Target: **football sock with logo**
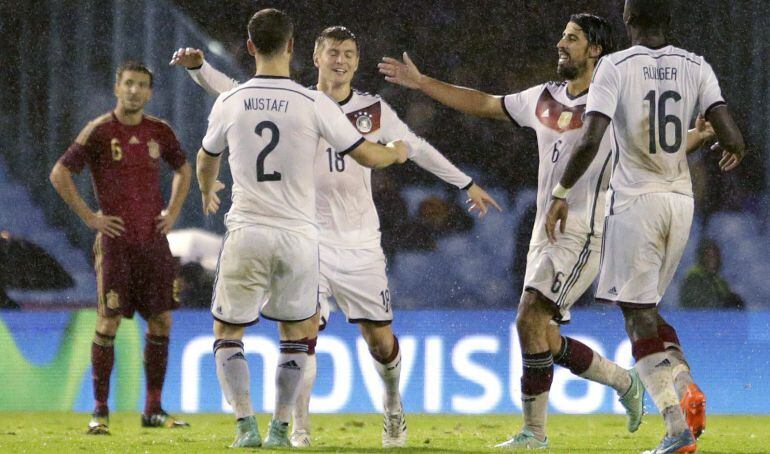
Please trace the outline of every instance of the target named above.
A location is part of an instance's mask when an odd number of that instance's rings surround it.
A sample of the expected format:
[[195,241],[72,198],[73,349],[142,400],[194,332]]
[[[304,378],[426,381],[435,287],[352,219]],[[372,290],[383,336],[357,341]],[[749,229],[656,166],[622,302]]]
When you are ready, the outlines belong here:
[[663,342],[667,353],[672,364],[672,373],[678,398],[681,400],[686,392],[689,385],[694,383],[690,368],[682,349],[675,329],[671,325],[665,324],[658,325],[658,333]]
[[385,412],[398,412],[401,407],[401,398],[399,390],[399,386],[401,369],[401,354],[398,339],[394,336],[393,348],[389,356],[385,358],[377,358],[372,355],[375,368],[383,381],[384,387],[384,397],[383,404]]
[[673,383],[671,364],[661,339],[657,337],[638,340],[632,344],[633,355],[637,362],[635,367],[645,387],[663,416],[668,436],[676,436],[682,433],[687,427],[685,421]]
[[554,363],[569,369],[574,374],[589,380],[610,386],[622,395],[631,387],[631,378],[628,371],[611,361],[605,358],[584,344],[572,338],[562,336],[562,342],[560,351],[553,359]]
[[522,354],[523,360],[523,374],[521,379],[522,405],[524,416],[524,428],[532,432],[535,437],[542,441],[546,438],[545,428],[547,417],[548,396],[553,378],[553,358],[549,350],[541,353],[527,354]]
[[305,366],[309,355],[315,353],[316,338],[310,339],[305,338],[298,340],[280,340],[280,351],[275,379],[276,393],[276,402],[273,420],[288,423],[291,417],[293,408],[296,401]]
[[105,335],[97,331],[94,336],[91,351],[93,388],[95,404],[94,409],[94,414],[101,416],[108,415],[108,402],[110,382],[110,378],[114,363],[114,342],[115,336]]
[[161,396],[167,368],[169,341],[168,336],[157,336],[147,333],[144,353],[144,367],[146,378],[146,397],[144,411],[145,414],[149,414],[156,413],[161,411]]
[[217,376],[221,387],[227,401],[233,408],[237,419],[245,418],[254,414],[250,397],[250,378],[248,366],[243,347],[242,341],[238,340],[219,339],[214,342],[214,351]]
[[317,372],[317,356],[308,354],[300,385],[296,402],[293,408],[293,431],[301,430],[310,431],[309,404]]

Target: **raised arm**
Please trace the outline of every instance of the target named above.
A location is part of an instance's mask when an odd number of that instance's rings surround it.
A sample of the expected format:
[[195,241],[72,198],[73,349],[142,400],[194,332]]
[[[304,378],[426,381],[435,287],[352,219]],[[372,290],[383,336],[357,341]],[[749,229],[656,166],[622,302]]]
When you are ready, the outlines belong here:
[[501,97],[492,95],[473,89],[449,84],[427,76],[421,73],[405,51],[403,57],[403,62],[389,57],[384,57],[378,66],[380,73],[385,74],[385,80],[392,83],[419,90],[439,102],[449,107],[470,115],[501,120],[509,119],[503,110]]
[[202,50],[187,47],[178,49],[173,55],[169,65],[181,66],[187,69],[188,74],[193,80],[197,84],[206,90],[209,94],[216,95],[229,90],[238,86],[240,83],[213,67],[206,61]]

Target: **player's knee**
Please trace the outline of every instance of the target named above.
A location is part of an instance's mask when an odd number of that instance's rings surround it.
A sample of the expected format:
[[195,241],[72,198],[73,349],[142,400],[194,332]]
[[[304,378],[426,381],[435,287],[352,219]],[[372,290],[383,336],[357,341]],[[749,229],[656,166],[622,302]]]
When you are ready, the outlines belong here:
[[171,313],[167,311],[162,313],[151,316],[148,320],[148,330],[149,334],[156,336],[168,336],[170,332],[172,324],[172,320]]
[[109,336],[115,336],[117,332],[121,320],[121,316],[116,316],[110,317],[99,315],[97,318],[96,331],[102,334]]
[[213,327],[214,334],[217,339],[236,339],[238,340],[242,339],[244,331],[244,326],[233,325],[215,320]]
[[626,330],[631,340],[655,338],[659,337],[658,332],[658,327],[657,310],[654,308],[633,308],[623,307],[622,309],[625,320]]

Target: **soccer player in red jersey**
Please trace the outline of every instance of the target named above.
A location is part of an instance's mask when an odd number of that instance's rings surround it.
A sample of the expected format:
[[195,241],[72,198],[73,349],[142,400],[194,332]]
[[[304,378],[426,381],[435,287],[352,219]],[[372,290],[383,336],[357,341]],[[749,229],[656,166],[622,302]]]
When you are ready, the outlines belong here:
[[[117,101],[115,109],[89,122],[55,165],[49,177],[57,192],[86,225],[97,232],[94,248],[98,298],[97,324],[91,352],[95,406],[88,434],[108,434],[108,400],[110,376],[114,361],[114,339],[122,317],[131,318],[136,310],[147,322],[146,346],[144,352],[144,365],[146,376],[146,401],[141,420],[143,427],[178,427],[189,425],[170,416],[161,408],[161,394],[167,366],[169,336],[172,320],[170,311],[179,306],[174,290],[175,265],[166,237],[177,219],[187,195],[191,178],[191,168],[172,129],[163,120],[144,114],[144,106],[151,99],[153,75],[144,65],[134,62],[126,62],[117,69],[114,90]],[[100,211],[93,211],[80,196],[71,173],[79,173],[86,165],[90,170]],[[171,166],[174,172],[170,201],[165,208],[160,188],[160,160]]]

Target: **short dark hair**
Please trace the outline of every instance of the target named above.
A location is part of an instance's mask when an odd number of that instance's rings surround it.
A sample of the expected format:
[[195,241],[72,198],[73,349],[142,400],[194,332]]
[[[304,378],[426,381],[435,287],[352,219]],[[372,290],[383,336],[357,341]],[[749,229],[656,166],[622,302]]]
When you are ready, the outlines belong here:
[[668,29],[671,19],[670,4],[669,0],[627,0],[629,12],[633,15],[633,19],[629,24],[645,30],[653,30],[664,31]]
[[318,52],[323,45],[324,41],[328,39],[337,42],[342,42],[348,40],[352,40],[356,46],[356,49],[359,50],[359,46],[356,35],[349,29],[343,26],[332,26],[324,29],[318,36],[315,41],[314,53]]
[[248,24],[248,34],[258,53],[263,55],[270,56],[275,54],[280,51],[285,44],[293,37],[293,30],[294,26],[292,20],[285,12],[272,8],[257,11],[251,18]]
[[153,73],[148,67],[143,64],[136,61],[129,60],[124,62],[117,68],[116,73],[116,83],[120,83],[122,76],[125,71],[131,71],[143,73],[148,75],[150,80],[150,88],[153,84]]
[[598,58],[611,53],[615,51],[615,45],[612,27],[607,19],[599,16],[587,13],[571,14],[569,21],[575,23],[582,29],[586,36],[589,44],[601,46],[602,51]]

